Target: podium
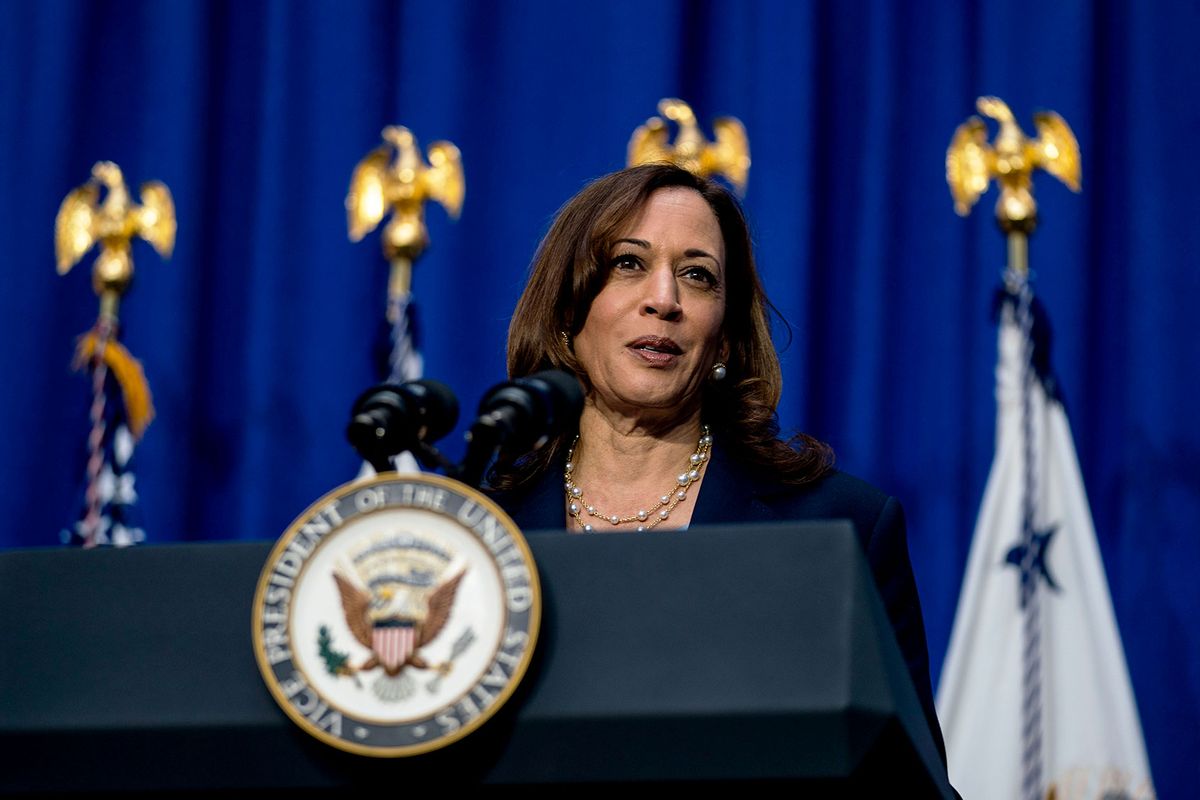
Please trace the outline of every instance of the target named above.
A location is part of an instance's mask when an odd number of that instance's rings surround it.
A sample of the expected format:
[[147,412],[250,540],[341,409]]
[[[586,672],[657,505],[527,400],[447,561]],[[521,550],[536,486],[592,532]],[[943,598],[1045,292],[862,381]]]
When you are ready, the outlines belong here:
[[41,549],[0,552],[0,752],[4,753],[0,792],[124,793],[134,791],[278,790],[290,796],[342,787],[453,786],[551,788],[595,786],[788,785],[813,795],[954,797],[853,530],[848,521],[697,527],[683,533],[565,535],[560,532],[525,532],[540,574],[544,615],[535,658],[515,695],[476,732],[440,750],[409,758],[379,759],[343,753],[308,736],[289,720],[271,697],[257,669],[251,646],[251,606],[255,585],[273,542],[144,545],[124,550]]

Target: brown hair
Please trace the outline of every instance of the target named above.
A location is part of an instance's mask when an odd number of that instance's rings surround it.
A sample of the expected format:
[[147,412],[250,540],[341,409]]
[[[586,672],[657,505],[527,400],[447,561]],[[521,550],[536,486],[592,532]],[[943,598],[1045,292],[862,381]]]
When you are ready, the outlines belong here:
[[[584,378],[585,372],[568,344],[584,325],[593,300],[606,283],[612,246],[641,211],[653,191],[667,187],[687,187],[699,193],[713,210],[722,232],[726,254],[725,274],[726,302],[723,331],[729,346],[726,380],[705,383],[702,416],[722,442],[751,464],[770,470],[776,478],[795,485],[817,479],[831,468],[833,457],[829,446],[803,433],[788,442],[780,441],[776,410],[782,389],[782,375],[771,337],[768,312],[778,312],[766,296],[756,270],[747,222],[738,203],[723,186],[671,164],[661,163],[627,168],[594,180],[563,206],[535,254],[528,281],[509,326],[507,362],[510,377],[518,378],[546,369],[562,369]],[[546,468],[569,437],[565,435],[514,463],[498,463],[492,477],[497,488],[514,488]]]

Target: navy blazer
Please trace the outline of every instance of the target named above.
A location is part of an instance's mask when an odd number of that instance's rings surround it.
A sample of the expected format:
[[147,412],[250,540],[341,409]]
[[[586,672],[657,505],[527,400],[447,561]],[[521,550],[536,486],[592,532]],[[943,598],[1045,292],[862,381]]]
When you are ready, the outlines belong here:
[[[904,513],[900,502],[867,483],[837,470],[813,483],[798,487],[783,484],[768,472],[730,459],[726,448],[714,447],[691,519],[691,526],[718,524],[824,519],[849,519],[853,522],[944,765],[946,758],[944,742],[934,706],[923,618],[908,551]],[[565,529],[564,462],[560,459],[529,485],[513,492],[496,494],[495,498],[522,531]]]

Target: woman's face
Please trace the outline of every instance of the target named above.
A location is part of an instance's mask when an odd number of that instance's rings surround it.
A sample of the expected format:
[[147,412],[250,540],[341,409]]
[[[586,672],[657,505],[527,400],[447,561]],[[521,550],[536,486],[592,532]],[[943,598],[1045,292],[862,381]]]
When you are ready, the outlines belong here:
[[634,417],[653,411],[688,413],[697,407],[702,386],[714,363],[726,357],[722,331],[725,308],[725,251],[720,226],[710,206],[697,191],[681,187],[671,187],[655,190],[629,228],[621,233],[608,256],[608,276],[574,342],[575,355],[588,376],[593,401],[601,408]]

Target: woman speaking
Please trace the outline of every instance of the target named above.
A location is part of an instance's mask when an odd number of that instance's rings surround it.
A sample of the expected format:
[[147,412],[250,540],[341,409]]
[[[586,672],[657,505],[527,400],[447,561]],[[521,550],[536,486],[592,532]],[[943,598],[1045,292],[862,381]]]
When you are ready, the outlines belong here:
[[577,428],[533,452],[495,464],[489,480],[499,502],[523,530],[559,528],[586,534],[676,530],[692,525],[846,518],[853,521],[944,763],[945,751],[933,704],[924,627],[907,549],[903,511],[898,501],[862,481],[833,469],[830,447],[804,434],[787,441],[780,438],[776,412],[783,380],[769,331],[769,304],[757,274],[746,220],[736,200],[720,185],[667,163],[628,168],[593,181],[563,207],[537,252],[510,326],[507,356],[510,377],[517,378],[552,368],[574,373],[584,387],[585,401]]

